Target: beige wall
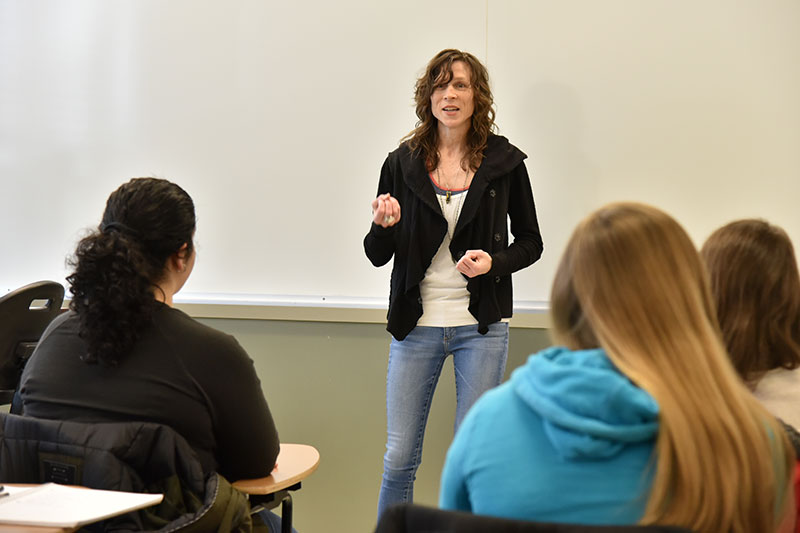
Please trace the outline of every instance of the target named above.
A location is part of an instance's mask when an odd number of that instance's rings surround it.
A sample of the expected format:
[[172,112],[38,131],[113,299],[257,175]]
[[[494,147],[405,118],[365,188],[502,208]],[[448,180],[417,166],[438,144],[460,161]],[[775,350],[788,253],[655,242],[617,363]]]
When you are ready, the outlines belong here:
[[227,301],[248,298],[272,304],[283,295],[306,297],[318,305],[364,299],[385,306],[390,268],[374,269],[364,256],[361,240],[369,225],[369,209],[383,160],[416,121],[412,97],[414,81],[435,51],[454,46],[477,54],[490,72],[500,132],[526,153],[546,251],[540,262],[514,276],[515,303],[545,302],[560,253],[576,223],[595,207],[610,201],[633,200],[654,204],[676,216],[699,244],[718,226],[738,217],[768,217],[800,241],[800,98],[800,2],[796,0],[567,0],[463,0],[456,5],[428,1],[318,0],[220,2],[213,0],[76,0],[69,2],[2,0],[0,4],[0,174],[3,178],[0,226],[0,249],[8,259],[0,267],[0,292],[37,279],[63,280],[67,273],[64,261],[84,229],[96,225],[108,194],[128,177],[156,175],[176,181],[192,195],[198,210],[198,265],[181,296]]
[[[294,524],[300,533],[370,532],[374,527],[385,434],[385,378],[389,337],[382,324],[370,324],[218,319],[201,319],[204,323],[234,335],[253,358],[283,442],[312,443],[321,453],[321,464],[296,495]],[[448,361],[436,392],[428,424],[423,453],[423,464],[418,473],[415,498],[420,503],[435,505],[438,497],[439,476],[447,448],[451,439],[455,402],[452,363]],[[524,362],[528,354],[548,345],[547,331],[542,329],[511,328],[508,373]]]

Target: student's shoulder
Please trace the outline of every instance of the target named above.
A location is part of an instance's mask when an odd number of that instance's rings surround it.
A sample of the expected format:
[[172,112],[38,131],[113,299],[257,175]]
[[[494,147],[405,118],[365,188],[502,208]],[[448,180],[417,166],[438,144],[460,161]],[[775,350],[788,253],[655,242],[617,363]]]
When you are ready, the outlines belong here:
[[516,397],[509,381],[498,386],[483,393],[469,410],[465,418],[464,423],[468,425],[490,426],[496,423],[502,424],[505,417],[508,413],[509,409],[516,401]]
[[233,336],[213,328],[198,321],[179,309],[164,306],[157,310],[154,319],[162,334],[183,346],[199,349],[199,353],[208,352],[230,352],[237,355],[245,352]]
[[500,385],[490,389],[481,395],[476,404],[480,404],[482,410],[491,412],[508,407],[509,403],[513,402],[516,397],[512,385],[510,381],[506,381]]
[[77,335],[80,327],[78,316],[74,311],[69,310],[60,314],[50,322],[42,334],[39,339],[38,344],[42,344],[46,340],[55,332],[59,332],[58,335],[72,334]]
[[49,325],[47,329],[55,329],[67,325],[74,324],[78,323],[78,316],[76,312],[71,310],[66,311],[61,313],[52,320]]

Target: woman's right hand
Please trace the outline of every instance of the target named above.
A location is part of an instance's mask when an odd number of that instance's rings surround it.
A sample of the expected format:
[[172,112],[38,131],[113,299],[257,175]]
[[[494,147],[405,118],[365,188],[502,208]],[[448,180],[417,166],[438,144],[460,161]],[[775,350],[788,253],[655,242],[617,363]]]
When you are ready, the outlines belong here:
[[392,197],[388,192],[380,195],[375,199],[371,203],[373,214],[373,222],[377,225],[387,228],[395,225],[400,221],[401,213],[400,205],[396,198]]

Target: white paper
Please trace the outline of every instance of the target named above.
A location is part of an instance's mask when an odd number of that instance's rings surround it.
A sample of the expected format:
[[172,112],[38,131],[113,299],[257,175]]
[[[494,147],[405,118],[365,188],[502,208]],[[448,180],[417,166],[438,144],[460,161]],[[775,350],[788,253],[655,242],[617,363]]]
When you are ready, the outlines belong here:
[[7,524],[50,526],[61,527],[76,527],[128,512],[160,503],[163,498],[163,494],[147,494],[89,489],[48,483],[34,488],[26,488],[4,487],[9,496],[0,498],[0,523]]

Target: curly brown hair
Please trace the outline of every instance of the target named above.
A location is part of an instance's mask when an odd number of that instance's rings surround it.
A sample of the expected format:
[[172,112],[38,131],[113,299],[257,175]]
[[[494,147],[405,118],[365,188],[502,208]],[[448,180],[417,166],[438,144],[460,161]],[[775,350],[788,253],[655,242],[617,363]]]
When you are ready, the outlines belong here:
[[716,230],[703,245],[701,253],[709,272],[711,287],[724,340],[734,365],[741,376],[750,383],[757,382],[765,372],[777,368],[795,369],[800,365],[800,275],[791,241],[783,229],[758,219],[746,219],[733,222]]
[[150,178],[134,178],[116,189],[108,199],[100,226],[80,241],[74,255],[69,261],[75,270],[68,278],[73,298],[69,307],[78,314],[79,321],[79,336],[86,342],[87,352],[82,358],[87,363],[114,366],[128,353],[151,321],[152,316],[158,306],[153,290],[163,275],[167,258],[186,245],[186,254],[191,255],[196,221],[193,200],[181,187],[164,179]]
[[496,129],[494,121],[493,97],[489,84],[488,72],[482,63],[472,54],[454,49],[445,49],[434,56],[427,65],[425,72],[416,82],[415,89],[416,114],[419,119],[415,127],[401,142],[407,142],[409,147],[415,154],[424,156],[427,168],[433,171],[439,164],[437,119],[433,115],[431,97],[436,87],[451,82],[453,75],[452,64],[460,60],[468,65],[471,73],[470,83],[473,90],[474,110],[471,120],[471,126],[467,135],[467,151],[466,158],[470,167],[474,170],[480,166],[490,133],[494,133]]

